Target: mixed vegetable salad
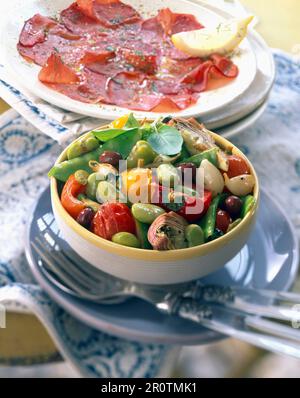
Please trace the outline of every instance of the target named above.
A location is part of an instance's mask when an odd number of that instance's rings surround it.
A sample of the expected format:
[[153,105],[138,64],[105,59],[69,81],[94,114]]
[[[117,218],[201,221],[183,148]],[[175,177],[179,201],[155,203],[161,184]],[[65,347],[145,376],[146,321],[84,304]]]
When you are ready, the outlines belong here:
[[221,148],[215,142],[211,133],[194,119],[186,120],[178,118],[161,118],[153,122],[139,121],[131,113],[112,122],[109,128],[91,131],[72,143],[67,150],[67,160],[55,165],[49,172],[49,176],[55,177],[61,184],[61,202],[66,211],[82,226],[100,237],[121,245],[142,249],[167,250],[181,249],[201,245],[221,237],[237,226],[255,204],[253,192],[255,185],[255,179],[246,160],[234,154],[227,148]]

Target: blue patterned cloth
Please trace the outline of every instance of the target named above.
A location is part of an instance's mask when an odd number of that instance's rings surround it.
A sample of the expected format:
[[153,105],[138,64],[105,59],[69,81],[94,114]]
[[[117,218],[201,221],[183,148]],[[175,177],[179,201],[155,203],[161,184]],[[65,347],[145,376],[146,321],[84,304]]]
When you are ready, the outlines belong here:
[[[111,377],[150,377],[156,375],[162,363],[162,358],[166,355],[168,348],[163,346],[134,343],[112,337],[91,329],[74,319],[50,300],[33,281],[24,256],[22,240],[29,210],[38,196],[48,183],[46,173],[61,149],[52,138],[40,133],[12,109],[0,118],[0,298],[0,304],[4,304],[13,310],[16,306],[24,306],[37,315],[51,334],[63,356],[72,363],[82,376]],[[255,125],[238,136],[234,141],[252,160],[258,172],[262,186],[271,193],[282,204],[300,232],[300,115],[299,111],[300,97],[300,69],[298,64],[285,54],[276,52],[275,56],[277,68],[277,78],[267,111]],[[28,113],[35,112],[28,103]],[[43,124],[49,120],[43,119]]]

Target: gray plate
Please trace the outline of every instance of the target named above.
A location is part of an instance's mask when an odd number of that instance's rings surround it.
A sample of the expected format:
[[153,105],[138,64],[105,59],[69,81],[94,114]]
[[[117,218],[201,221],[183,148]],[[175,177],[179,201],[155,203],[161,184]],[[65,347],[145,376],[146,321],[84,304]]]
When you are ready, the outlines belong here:
[[[121,304],[109,305],[95,304],[78,299],[60,290],[45,277],[39,268],[37,255],[31,250],[30,243],[37,235],[41,235],[46,224],[57,234],[57,239],[64,250],[72,250],[61,238],[52,213],[49,188],[39,198],[28,225],[26,240],[26,254],[32,271],[37,281],[48,294],[61,306],[75,317],[94,328],[116,336],[132,340],[147,342],[185,345],[206,344],[225,337],[186,320],[161,314],[150,305],[137,299],[132,299]],[[262,191],[260,209],[257,224],[247,244],[241,252],[221,270],[205,278],[204,281],[208,283],[227,285],[234,285],[279,290],[289,290],[295,278],[298,268],[298,242],[292,226],[280,208],[266,193]]]

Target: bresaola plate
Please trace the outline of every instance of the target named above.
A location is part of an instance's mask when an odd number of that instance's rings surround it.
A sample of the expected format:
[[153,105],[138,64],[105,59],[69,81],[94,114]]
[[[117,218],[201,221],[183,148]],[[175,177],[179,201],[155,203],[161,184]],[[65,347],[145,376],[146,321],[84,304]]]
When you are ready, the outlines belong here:
[[[240,53],[230,60],[216,55],[207,60],[190,57],[174,48],[169,35],[185,30],[198,29],[203,25],[216,24],[220,19],[214,14],[192,3],[154,0],[153,4],[135,0],[123,2],[116,0],[80,0],[72,3],[66,0],[54,1],[50,7],[45,0],[39,2],[32,1],[32,7],[18,11],[17,21],[8,25],[9,36],[18,35],[18,50],[22,57],[18,56],[15,48],[6,47],[12,69],[12,73],[24,78],[22,82],[37,95],[54,104],[70,110],[96,117],[112,119],[124,112],[124,108],[138,110],[138,116],[157,116],[157,113],[175,113],[185,116],[199,115],[209,113],[230,102],[245,91],[252,81],[256,71],[255,59],[247,43],[242,46]],[[183,13],[182,10],[190,10],[190,14]],[[189,7],[182,7],[182,3],[187,3]],[[217,85],[222,87],[213,89]]]

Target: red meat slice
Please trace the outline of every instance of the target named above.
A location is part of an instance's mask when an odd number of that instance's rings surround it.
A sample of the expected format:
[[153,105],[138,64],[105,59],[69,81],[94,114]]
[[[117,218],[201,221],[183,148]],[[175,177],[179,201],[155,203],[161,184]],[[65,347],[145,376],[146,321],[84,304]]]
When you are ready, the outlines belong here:
[[105,102],[109,103],[109,100],[106,94],[105,87],[106,87],[107,77],[103,75],[95,73],[85,69],[82,76],[83,82],[79,84],[47,84],[47,86],[75,100],[80,101],[84,103],[92,103]]
[[131,109],[149,111],[158,105],[161,100],[161,96],[153,94],[149,89],[148,82],[144,74],[136,72],[122,72],[108,80],[107,86],[107,93],[111,103],[121,106],[127,107]]
[[173,13],[168,7],[159,11],[157,18],[158,21],[161,25],[166,35],[170,35],[184,31],[189,31],[203,28],[203,24],[202,26],[193,15],[189,14],[181,14]]
[[20,35],[19,42],[22,46],[31,47],[38,43],[43,43],[46,39],[48,30],[53,26],[57,25],[57,22],[49,18],[43,16],[39,14],[35,14],[32,18],[25,22],[24,26]]
[[216,72],[228,78],[236,78],[239,72],[238,67],[228,58],[222,56],[218,54],[215,54],[210,57],[214,65]]
[[154,74],[157,69],[157,59],[156,55],[152,54],[147,54],[141,51],[129,49],[121,49],[120,52],[121,57],[125,60],[126,63],[134,67],[135,69],[140,70],[146,73],[153,74]]
[[88,17],[98,21],[105,26],[110,27],[115,27],[122,24],[126,24],[135,22],[141,18],[137,11],[129,5],[125,4],[118,0],[77,0],[77,4],[82,13]]
[[46,83],[50,83],[72,84],[80,82],[80,78],[76,72],[63,63],[59,55],[53,53],[49,58],[47,62],[44,67],[40,71],[38,77],[41,82]]
[[61,12],[60,17],[60,21],[69,31],[80,35],[82,34],[92,32],[90,33],[96,32],[102,30],[107,30],[99,22],[93,18],[91,18],[82,12],[80,8],[78,7],[77,3],[72,3],[69,7]]
[[209,78],[209,74],[213,65],[211,61],[207,61],[202,63],[195,68],[190,72],[185,75],[181,80],[181,83],[186,83],[190,85],[191,85],[193,91],[198,92],[206,91],[204,90],[208,87],[207,86]]
[[86,52],[82,58],[81,57],[80,64],[86,65],[91,64],[98,62],[97,63],[103,64],[110,59],[115,57],[115,53],[111,51],[106,51],[101,53],[97,52],[90,51],[86,51]]

